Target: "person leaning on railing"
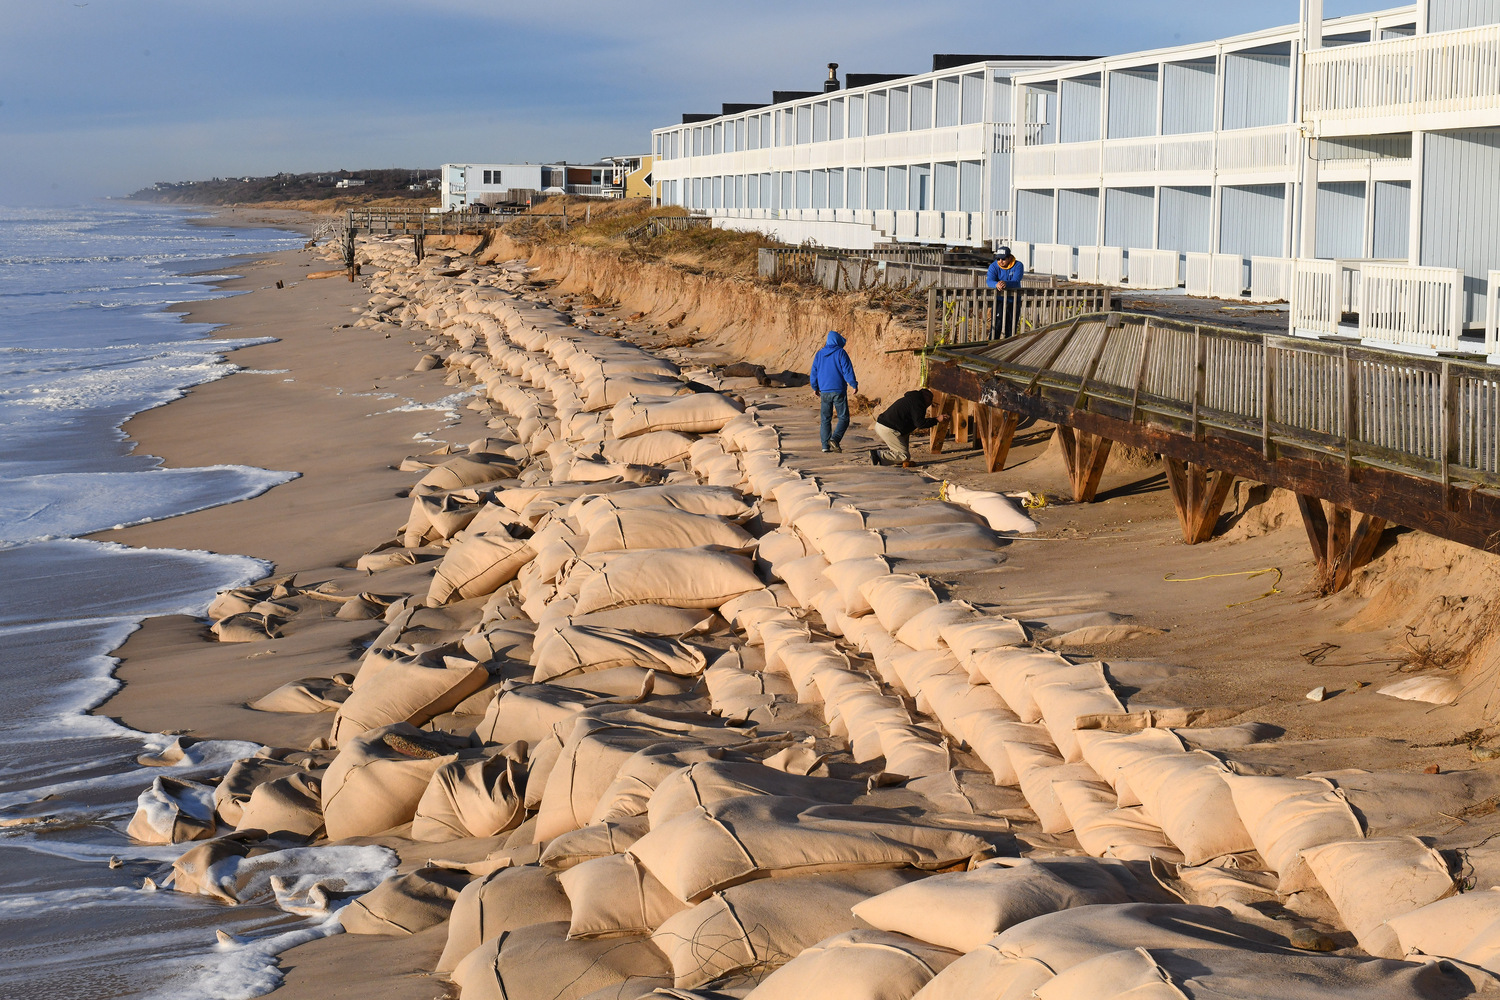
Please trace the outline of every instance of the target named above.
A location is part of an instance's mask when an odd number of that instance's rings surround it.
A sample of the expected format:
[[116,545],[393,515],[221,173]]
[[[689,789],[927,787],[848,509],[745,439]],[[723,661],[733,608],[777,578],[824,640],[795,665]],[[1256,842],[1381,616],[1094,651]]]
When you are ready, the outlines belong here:
[[1007,290],[1020,289],[1025,272],[1025,266],[1013,256],[1009,247],[1003,246],[998,248],[995,259],[989,266],[986,277],[987,287],[997,290],[992,337],[997,340],[1014,335],[1019,307],[1019,295],[1006,294]]

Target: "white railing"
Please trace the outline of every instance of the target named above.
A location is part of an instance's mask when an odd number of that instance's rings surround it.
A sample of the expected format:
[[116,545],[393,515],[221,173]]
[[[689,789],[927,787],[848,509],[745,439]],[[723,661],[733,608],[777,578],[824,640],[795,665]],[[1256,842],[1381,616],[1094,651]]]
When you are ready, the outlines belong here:
[[1245,290],[1245,259],[1237,255],[1213,254],[1210,261],[1210,293],[1215,298],[1241,298]]
[[1362,301],[1359,316],[1359,334],[1362,340],[1423,350],[1458,350],[1465,314],[1464,275],[1462,269],[1365,262],[1361,268]]
[[1185,276],[1184,287],[1187,294],[1206,297],[1212,295],[1212,255],[1207,253],[1194,253],[1190,252],[1185,254]]
[[940,240],[944,238],[943,221],[942,213],[937,211],[925,210],[917,212],[917,234],[919,238],[927,240]]
[[948,242],[968,242],[970,238],[970,212],[941,212],[941,230],[942,238]]
[[1027,272],[1034,270],[1032,244],[1028,242],[1009,240],[1006,244],[1011,250],[1013,257],[1023,264]]
[[873,210],[873,226],[888,236],[894,236],[897,228],[896,217],[896,212],[889,210]]
[[1285,171],[1291,165],[1294,146],[1292,137],[1294,133],[1286,126],[1262,130],[1229,131],[1220,134],[1219,141],[1217,169],[1221,172]]
[[1175,289],[1178,285],[1180,256],[1177,251],[1130,248],[1127,250],[1129,283],[1134,289]]
[[1342,267],[1336,260],[1298,259],[1292,261],[1289,331],[1294,335],[1317,336],[1337,334],[1344,309]]
[[895,234],[897,238],[915,239],[918,235],[917,226],[917,212],[906,210],[899,210],[894,212],[895,220]]
[[982,238],[994,241],[1003,241],[1011,239],[1014,234],[1012,213],[1007,210],[989,212],[986,217],[986,228]]
[[1487,276],[1487,299],[1485,341],[1485,353],[1492,356],[1500,354],[1500,270],[1489,270]]
[[1091,247],[1077,248],[1077,277],[1080,282],[1117,287],[1124,283],[1124,249],[1116,247]]
[[1315,50],[1306,54],[1303,99],[1304,117],[1313,120],[1337,120],[1450,113],[1500,108],[1500,25],[1492,25]]
[[1051,274],[1063,277],[1070,277],[1074,274],[1073,259],[1073,247],[1054,244],[1035,244],[1032,249],[1035,272]]
[[1256,302],[1269,302],[1290,301],[1293,278],[1293,261],[1288,258],[1254,256],[1250,258],[1250,300]]

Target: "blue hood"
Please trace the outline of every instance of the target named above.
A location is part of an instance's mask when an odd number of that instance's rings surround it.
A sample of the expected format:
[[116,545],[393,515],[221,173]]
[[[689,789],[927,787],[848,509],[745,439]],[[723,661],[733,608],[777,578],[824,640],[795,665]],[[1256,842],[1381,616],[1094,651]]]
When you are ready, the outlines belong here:
[[825,346],[830,347],[843,347],[846,343],[845,338],[836,331],[829,331]]

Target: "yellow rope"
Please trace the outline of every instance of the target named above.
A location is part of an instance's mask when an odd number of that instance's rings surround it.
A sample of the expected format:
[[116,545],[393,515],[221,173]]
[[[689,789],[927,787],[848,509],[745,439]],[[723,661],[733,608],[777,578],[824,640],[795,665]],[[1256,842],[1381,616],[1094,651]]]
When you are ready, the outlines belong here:
[[1190,578],[1175,578],[1175,574],[1169,573],[1164,576],[1164,582],[1196,582],[1211,579],[1244,576],[1250,579],[1269,573],[1276,573],[1276,579],[1270,589],[1257,597],[1244,601],[1228,604],[1225,608],[1232,608],[1257,601],[1280,593],[1279,584],[1282,580],[1282,571],[1276,567],[1266,567],[1260,569],[1208,575]]

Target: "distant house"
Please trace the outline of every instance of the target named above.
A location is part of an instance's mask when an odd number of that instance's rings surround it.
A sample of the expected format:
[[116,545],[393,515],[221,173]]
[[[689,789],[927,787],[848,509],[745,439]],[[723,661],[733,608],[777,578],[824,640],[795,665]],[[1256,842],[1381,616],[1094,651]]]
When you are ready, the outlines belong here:
[[551,164],[444,164],[441,169],[439,210],[458,211],[479,205],[524,204],[533,196],[564,194],[600,198],[649,197],[652,156],[612,156],[590,164],[555,163]]
[[366,181],[361,179],[346,178],[338,181],[335,185],[336,188],[343,189],[366,186]]

